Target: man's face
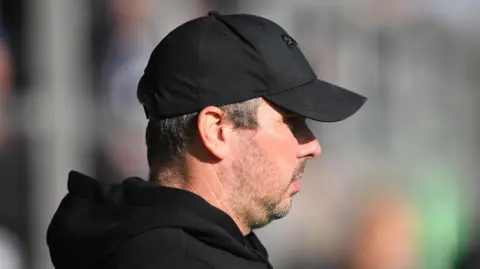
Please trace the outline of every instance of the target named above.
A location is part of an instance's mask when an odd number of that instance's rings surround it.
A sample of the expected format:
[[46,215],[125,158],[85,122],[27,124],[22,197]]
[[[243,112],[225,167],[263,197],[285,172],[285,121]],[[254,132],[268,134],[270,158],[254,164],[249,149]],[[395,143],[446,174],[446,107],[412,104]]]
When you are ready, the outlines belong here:
[[297,181],[302,175],[307,160],[320,154],[320,145],[306,124],[305,118],[298,115],[286,112],[261,99],[257,115],[258,127],[255,131],[238,129],[239,137],[231,169],[234,173],[236,185],[235,190],[237,200],[231,202],[237,206],[236,211],[244,216],[248,225],[253,228],[259,228],[273,220],[281,218],[287,214],[291,208],[292,196],[300,190],[300,186]]

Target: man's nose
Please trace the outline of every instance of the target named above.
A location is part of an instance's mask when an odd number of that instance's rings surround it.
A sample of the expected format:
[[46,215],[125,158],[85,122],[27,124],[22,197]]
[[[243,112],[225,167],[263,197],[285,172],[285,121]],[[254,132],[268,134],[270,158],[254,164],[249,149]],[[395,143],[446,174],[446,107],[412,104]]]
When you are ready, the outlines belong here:
[[317,139],[315,137],[314,139],[306,143],[301,144],[300,147],[299,153],[299,157],[304,158],[312,158],[316,157],[321,154],[321,147]]
[[304,131],[300,137],[297,137],[299,145],[299,149],[298,156],[300,158],[313,158],[321,154],[321,147],[318,141],[310,129],[308,129]]

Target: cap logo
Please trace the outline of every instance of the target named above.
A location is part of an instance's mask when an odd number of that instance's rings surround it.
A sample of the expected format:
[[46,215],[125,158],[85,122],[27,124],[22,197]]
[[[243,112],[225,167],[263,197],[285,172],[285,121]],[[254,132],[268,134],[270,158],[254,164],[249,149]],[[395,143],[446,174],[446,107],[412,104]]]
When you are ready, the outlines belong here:
[[282,35],[283,42],[284,40],[289,48],[295,47],[297,46],[297,42],[290,36],[286,34]]

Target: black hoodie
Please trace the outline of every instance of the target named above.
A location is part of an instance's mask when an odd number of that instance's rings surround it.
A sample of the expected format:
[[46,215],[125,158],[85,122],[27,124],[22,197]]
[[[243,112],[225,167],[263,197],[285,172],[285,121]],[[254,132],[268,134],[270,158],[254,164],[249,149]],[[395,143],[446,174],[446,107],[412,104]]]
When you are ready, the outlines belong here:
[[68,193],[62,201],[50,224],[47,233],[47,240],[53,265],[58,269],[78,269],[116,268],[120,269],[203,268],[273,268],[268,261],[267,252],[253,232],[244,237],[234,222],[227,214],[213,206],[199,196],[187,191],[165,187],[136,178],[130,178],[117,185],[106,185],[79,173],[71,171],[68,182]]

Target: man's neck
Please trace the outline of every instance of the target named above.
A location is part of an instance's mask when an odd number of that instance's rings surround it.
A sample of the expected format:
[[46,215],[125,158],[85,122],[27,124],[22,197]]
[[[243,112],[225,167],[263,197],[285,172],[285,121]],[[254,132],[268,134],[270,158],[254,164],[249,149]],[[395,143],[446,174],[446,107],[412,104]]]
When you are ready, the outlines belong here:
[[189,173],[190,175],[186,177],[178,173],[168,172],[157,176],[155,181],[162,186],[185,190],[196,194],[204,199],[213,206],[221,210],[230,216],[244,236],[250,233],[251,229],[234,209],[235,208],[231,201],[235,201],[228,192],[220,183],[216,174],[209,178],[203,173],[194,173],[197,176],[192,176],[193,173]]
[[186,186],[185,190],[190,191],[198,195],[204,199],[213,206],[221,210],[230,216],[244,236],[245,236],[251,232],[250,228],[235,211],[233,205],[229,204],[228,194],[224,192],[216,192],[212,186],[208,184],[200,184],[190,183]]

